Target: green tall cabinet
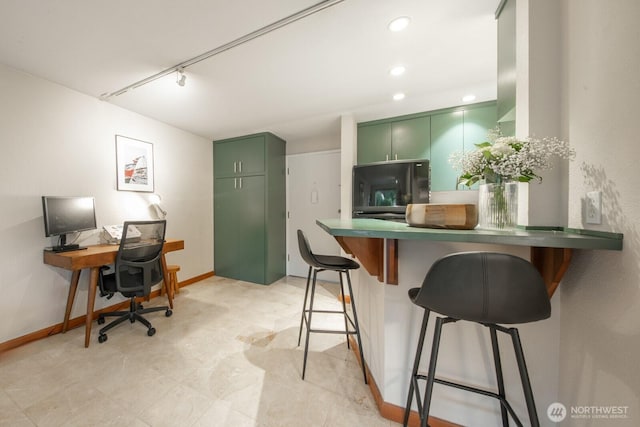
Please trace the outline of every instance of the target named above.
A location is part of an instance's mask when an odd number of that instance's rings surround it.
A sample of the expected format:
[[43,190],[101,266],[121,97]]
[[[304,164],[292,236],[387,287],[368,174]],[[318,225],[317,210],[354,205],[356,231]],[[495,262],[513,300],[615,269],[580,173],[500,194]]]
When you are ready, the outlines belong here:
[[269,284],[283,277],[286,273],[286,217],[285,174],[285,141],[270,133],[262,133],[246,136],[214,141],[214,266],[216,275],[261,284]]

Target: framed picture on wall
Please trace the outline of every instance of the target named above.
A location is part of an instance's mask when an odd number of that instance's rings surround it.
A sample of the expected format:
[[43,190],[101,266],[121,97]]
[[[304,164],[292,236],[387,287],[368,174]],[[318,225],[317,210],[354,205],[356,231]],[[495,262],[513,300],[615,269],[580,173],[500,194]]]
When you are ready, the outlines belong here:
[[116,156],[117,178],[117,190],[125,191],[154,192],[154,171],[153,144],[124,136],[116,135]]

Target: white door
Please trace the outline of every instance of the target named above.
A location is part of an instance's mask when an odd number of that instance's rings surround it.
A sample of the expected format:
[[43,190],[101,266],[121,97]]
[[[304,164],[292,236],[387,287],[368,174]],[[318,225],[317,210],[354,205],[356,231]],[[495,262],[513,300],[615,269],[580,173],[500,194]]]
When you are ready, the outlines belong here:
[[[297,230],[301,229],[305,234],[314,253],[326,255],[340,255],[340,247],[333,237],[319,227],[316,223],[316,219],[339,218],[340,214],[340,151],[328,151],[322,152],[291,155],[287,156],[287,207],[288,211],[287,232],[287,275],[306,277],[308,273],[308,265],[300,258],[297,239]],[[338,280],[336,273],[332,272],[322,272],[318,277],[324,280],[334,281]]]

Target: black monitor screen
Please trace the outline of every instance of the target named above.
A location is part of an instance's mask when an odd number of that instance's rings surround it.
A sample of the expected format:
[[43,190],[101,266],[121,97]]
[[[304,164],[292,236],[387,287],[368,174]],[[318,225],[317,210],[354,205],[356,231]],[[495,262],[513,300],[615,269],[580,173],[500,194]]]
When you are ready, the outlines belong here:
[[57,197],[43,196],[42,198],[45,232],[47,237],[94,229],[97,228],[95,212],[95,202],[93,197]]

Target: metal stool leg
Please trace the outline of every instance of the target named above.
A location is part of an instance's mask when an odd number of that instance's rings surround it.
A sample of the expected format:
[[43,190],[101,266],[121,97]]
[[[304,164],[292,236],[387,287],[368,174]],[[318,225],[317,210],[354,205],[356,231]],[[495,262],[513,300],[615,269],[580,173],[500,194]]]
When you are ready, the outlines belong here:
[[313,272],[313,277],[311,293],[310,298],[310,303],[308,313],[308,317],[306,321],[306,337],[303,362],[302,379],[304,380],[305,376],[307,360],[310,334],[312,315],[313,311],[313,306],[316,284],[316,279],[318,271],[314,269]]
[[516,328],[510,328],[509,332],[512,338],[514,349],[519,370],[524,394],[530,421],[532,427],[539,427],[539,422],[532,390],[521,343],[518,331]]
[[298,342],[298,346],[300,345],[302,330],[304,320],[305,316],[305,312],[307,304],[307,303],[310,281],[313,267],[309,266],[304,298],[302,314],[301,315],[299,333]]
[[360,356],[361,365],[365,384],[368,384],[366,373],[365,361],[363,351],[362,343],[359,326],[354,296],[350,279],[350,275],[348,270],[346,270],[345,273],[347,277],[347,282],[348,288],[351,298],[351,306],[353,313],[355,329],[358,345]]
[[346,334],[347,347],[350,349],[350,343],[348,331],[349,331],[348,320],[346,306],[344,289],[342,276],[344,271],[338,271],[339,276],[340,290],[340,297],[344,316],[344,322]]
[[498,393],[500,404],[501,414],[503,427],[508,427],[509,423],[507,410],[505,406],[506,396],[502,368],[496,329],[491,326],[489,326],[494,359],[494,363],[498,388]]
[[[416,389],[418,370],[422,354],[423,347],[430,311],[426,309],[423,318],[422,325],[419,336],[410,383],[406,406],[404,415],[403,426],[407,427],[409,419],[414,392],[414,386]],[[418,411],[421,412],[421,402],[417,401],[419,406]]]
[[428,427],[428,420],[435,376],[437,360],[443,323],[445,319],[437,316],[434,332],[431,354],[427,377],[424,400],[422,410],[420,415],[421,427]]

